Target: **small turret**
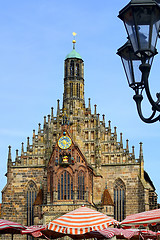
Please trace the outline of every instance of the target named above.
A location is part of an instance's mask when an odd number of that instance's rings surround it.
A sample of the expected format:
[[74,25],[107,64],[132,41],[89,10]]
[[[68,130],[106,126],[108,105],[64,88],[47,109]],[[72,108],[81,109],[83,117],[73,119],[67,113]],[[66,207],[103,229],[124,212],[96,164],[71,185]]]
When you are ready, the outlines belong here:
[[140,170],[140,174],[142,179],[144,179],[144,165],[143,152],[142,146],[143,144],[144,143],[140,142],[140,150],[139,154],[140,168],[141,166]]
[[111,121],[109,119],[108,124],[108,133],[110,137],[111,135]]
[[35,129],[33,129],[33,139],[35,139]]
[[120,145],[123,149],[123,140],[122,135],[124,134],[120,133]]
[[60,100],[58,98],[57,103],[57,116],[59,116],[60,110]]
[[128,145],[129,140],[127,138],[126,143],[126,152],[129,153],[129,143]]
[[139,159],[142,160],[143,160],[143,151],[142,147],[143,143],[141,142],[140,141],[140,146]]
[[51,107],[51,122],[53,122],[54,118],[53,109],[55,108]]
[[8,151],[8,155],[7,168],[7,173],[5,175],[7,178],[7,182],[11,181],[10,180],[11,172],[11,168],[10,168],[12,165],[11,151],[11,147],[9,144],[8,148],[9,150]]
[[91,114],[91,100],[92,99],[88,98],[88,110]]
[[132,146],[132,158],[135,159],[135,155],[134,146]]
[[39,124],[38,131],[38,135],[41,131],[41,124],[39,122],[38,126]]
[[48,115],[48,126],[50,126],[50,115]]
[[114,137],[117,142],[117,127],[114,127]]
[[8,152],[8,164],[12,162],[11,153],[11,146],[9,144],[8,149],[9,149]]
[[94,108],[94,115],[98,114],[96,113],[97,111],[97,105],[95,103]]
[[22,141],[21,152],[21,156],[25,155],[24,154],[24,143]]
[[29,137],[27,137],[27,151],[29,151],[29,144],[30,146],[29,141]]
[[88,110],[91,111],[91,110],[90,97],[89,99],[88,97]]
[[46,116],[44,116],[44,124],[43,128],[45,128],[46,124]]
[[16,156],[15,160],[17,163],[18,159],[18,149],[16,149]]
[[102,122],[103,120],[103,125],[105,128],[105,114],[102,115],[103,119]]
[[100,114],[99,113],[97,114],[98,120],[97,118],[98,122],[97,121],[98,125],[99,127],[100,125]]

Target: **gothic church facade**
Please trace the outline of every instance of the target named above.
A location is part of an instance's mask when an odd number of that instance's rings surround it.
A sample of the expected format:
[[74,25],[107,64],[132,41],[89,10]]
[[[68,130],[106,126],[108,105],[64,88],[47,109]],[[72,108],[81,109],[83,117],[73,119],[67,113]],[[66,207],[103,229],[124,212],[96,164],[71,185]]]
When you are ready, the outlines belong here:
[[140,145],[139,158],[135,159],[134,146],[130,153],[127,140],[124,148],[121,132],[119,142],[117,137],[116,126],[112,132],[110,120],[106,126],[104,114],[101,118],[97,111],[96,105],[91,109],[90,98],[86,107],[84,96],[84,62],[81,56],[75,49],[75,41],[73,41],[73,50],[66,56],[65,60],[63,104],[61,109],[59,100],[57,100],[57,111],[55,115],[51,107],[51,114],[44,118],[44,125],[39,124],[37,135],[34,129],[32,140],[27,137],[27,148],[25,152],[23,142],[20,156],[17,149],[15,161],[12,161],[11,152],[11,147],[9,146],[7,169],[7,183],[2,192],[1,218],[18,222],[24,225],[45,224],[61,215],[84,205],[91,208],[96,209],[120,221],[130,214],[152,209],[157,208],[157,195],[153,184],[149,176],[144,170],[144,163],[142,147],[142,142]]

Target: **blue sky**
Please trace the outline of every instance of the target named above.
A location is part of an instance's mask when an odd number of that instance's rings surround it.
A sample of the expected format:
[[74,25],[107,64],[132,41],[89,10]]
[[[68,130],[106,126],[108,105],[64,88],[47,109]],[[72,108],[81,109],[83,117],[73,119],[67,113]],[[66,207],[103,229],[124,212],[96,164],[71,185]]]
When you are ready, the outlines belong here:
[[[122,131],[123,133],[124,148],[126,143],[126,139],[129,139],[129,148],[134,145],[137,159],[139,155],[139,143],[143,141],[143,148],[145,164],[145,169],[149,174],[157,190],[157,192],[160,196],[160,178],[159,174],[160,164],[159,153],[160,123],[151,124],[151,125],[143,123],[139,118],[137,114],[135,104],[132,98],[134,92],[128,87],[126,79],[120,59],[116,54],[117,49],[126,42],[126,33],[122,21],[117,18],[118,12],[129,2],[125,0],[121,1],[116,0],[108,1],[104,0],[94,1],[79,1],[31,0],[23,1],[22,0],[6,1],[1,1],[0,16],[0,28],[1,32],[0,43],[0,110],[1,114],[0,121],[0,190],[2,190],[6,183],[6,179],[5,175],[7,167],[8,144],[12,146],[12,161],[15,157],[15,149],[21,150],[21,141],[26,144],[27,136],[32,137],[32,132],[34,128],[37,132],[39,122],[43,124],[43,117],[49,114],[52,106],[56,109],[57,99],[60,99],[62,104],[64,58],[72,49],[72,32],[76,31],[76,49],[83,58],[85,66],[85,96],[87,105],[90,96],[92,108],[97,104],[97,110],[101,115],[105,114],[107,123],[111,119],[112,130],[117,125],[118,137]],[[157,91],[160,91],[159,75],[160,71],[159,66],[160,56],[156,55],[150,75],[151,88],[154,96]],[[150,107],[147,103],[143,105],[145,113],[149,113]]]

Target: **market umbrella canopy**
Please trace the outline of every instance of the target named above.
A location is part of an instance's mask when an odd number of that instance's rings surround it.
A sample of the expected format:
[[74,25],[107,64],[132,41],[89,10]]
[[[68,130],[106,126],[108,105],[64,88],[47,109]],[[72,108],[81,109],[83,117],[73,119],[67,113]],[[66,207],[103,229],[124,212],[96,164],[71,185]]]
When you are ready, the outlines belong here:
[[154,209],[156,210],[147,211],[131,215],[127,216],[120,224],[122,226],[130,227],[133,226],[137,227],[142,226],[140,225],[147,226],[148,224],[152,224],[153,225],[160,222],[160,209]]
[[141,235],[142,239],[147,238],[151,239],[153,238],[157,238],[157,234],[154,232],[149,230],[143,229],[144,230],[134,229],[130,229],[114,228],[107,228],[99,231],[98,232],[106,238],[111,238],[115,236],[118,238],[124,238],[129,239],[134,238],[139,239],[139,235],[140,237]]
[[33,225],[35,226],[30,226],[23,230],[21,232],[22,236],[23,234],[32,235],[34,237],[39,237],[43,235],[41,231],[46,229],[48,227],[46,225],[42,226],[44,225]]
[[47,225],[32,225],[34,226],[30,226],[25,229],[21,231],[22,236],[23,235],[25,234],[30,235],[36,238],[41,237],[49,239],[49,238],[53,239],[60,238],[66,236],[65,234],[59,233],[52,231],[51,231],[47,229]]
[[21,224],[6,220],[2,219],[0,219],[0,234],[6,234],[10,233],[14,234],[21,233],[19,232],[27,227],[22,226]]
[[113,224],[118,224],[118,221],[104,214],[89,208],[85,207],[80,207],[82,208],[77,209],[62,216],[52,221],[48,224],[48,229],[51,230],[62,233],[78,235],[87,233],[92,231],[101,230]]

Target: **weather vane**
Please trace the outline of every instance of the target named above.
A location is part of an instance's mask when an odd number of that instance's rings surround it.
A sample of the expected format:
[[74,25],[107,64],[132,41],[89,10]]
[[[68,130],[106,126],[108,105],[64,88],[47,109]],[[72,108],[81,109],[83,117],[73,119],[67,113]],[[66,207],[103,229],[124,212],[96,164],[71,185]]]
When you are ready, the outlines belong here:
[[78,34],[74,32],[72,34],[74,38],[72,42],[73,44],[73,49],[75,49],[75,42],[76,44],[75,36]]

